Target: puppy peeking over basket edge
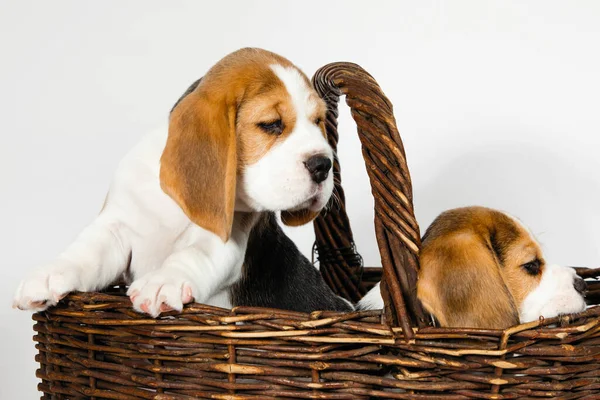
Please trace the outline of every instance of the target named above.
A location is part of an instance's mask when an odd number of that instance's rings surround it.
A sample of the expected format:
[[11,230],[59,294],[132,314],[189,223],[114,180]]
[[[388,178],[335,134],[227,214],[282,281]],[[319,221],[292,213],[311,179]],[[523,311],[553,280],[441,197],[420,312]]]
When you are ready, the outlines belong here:
[[[560,315],[581,312],[587,307],[584,298],[586,284],[573,268],[547,264],[543,256],[541,247],[529,229],[515,218],[503,212],[483,207],[465,207],[446,211],[436,218],[423,235],[420,257],[420,267],[417,285],[417,296],[425,308],[442,327],[489,328],[504,329],[517,324]],[[359,301],[357,309],[379,309],[384,306],[378,284]]]
[[352,305],[334,294],[317,271],[280,229],[273,213],[280,211],[283,223],[293,226],[304,224],[314,219],[329,200],[333,189],[332,165],[333,152],[326,139],[324,123],[326,107],[304,74],[287,59],[264,50],[247,48],[228,54],[187,90],[174,107],[169,118],[169,127],[150,134],[128,153],[118,167],[100,214],[55,261],[36,270],[20,284],[14,298],[14,306],[21,309],[42,310],[55,304],[70,291],[92,291],[105,288],[125,273],[133,278],[128,293],[136,310],[156,317],[162,312],[182,309],[184,304],[194,301],[228,308],[239,304],[306,311],[318,310],[352,310]]

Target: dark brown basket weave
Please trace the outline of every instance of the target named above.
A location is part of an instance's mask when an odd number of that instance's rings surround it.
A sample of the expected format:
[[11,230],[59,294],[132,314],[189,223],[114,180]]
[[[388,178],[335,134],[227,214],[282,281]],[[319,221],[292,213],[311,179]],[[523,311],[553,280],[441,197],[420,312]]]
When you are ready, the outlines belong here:
[[[277,310],[241,307],[230,311],[198,304],[187,305],[181,314],[171,313],[154,320],[134,312],[122,286],[99,293],[73,293],[55,307],[34,315],[41,391],[44,399],[182,399],[202,398],[235,400],[284,398],[289,399],[525,399],[529,398],[600,399],[600,307],[594,306],[583,313],[516,326],[506,330],[448,329],[430,327],[415,295],[420,241],[419,229],[413,214],[411,182],[402,144],[396,127],[391,104],[372,77],[356,64],[334,63],[319,69],[312,81],[329,106],[327,125],[330,143],[337,146],[337,101],[344,94],[356,121],[375,202],[375,226],[385,280],[383,290],[387,310],[343,314],[327,312],[306,314]],[[356,251],[344,205],[339,162],[335,162],[336,194],[340,202],[315,221],[318,255],[325,280],[340,294],[355,301],[381,277],[381,269],[364,268]],[[600,270],[580,270],[579,274],[590,280],[590,304],[598,304],[600,290],[596,280]]]

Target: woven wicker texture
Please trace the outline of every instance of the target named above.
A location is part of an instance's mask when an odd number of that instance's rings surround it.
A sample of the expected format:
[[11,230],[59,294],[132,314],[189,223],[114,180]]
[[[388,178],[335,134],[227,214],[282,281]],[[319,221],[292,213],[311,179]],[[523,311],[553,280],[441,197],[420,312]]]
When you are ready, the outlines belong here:
[[[327,101],[330,109],[327,121],[329,141],[337,146],[337,102],[344,94],[356,122],[375,201],[375,225],[386,284],[386,314],[376,311],[348,313],[317,312],[310,314],[246,307],[227,310],[197,304],[187,305],[182,313],[168,313],[155,320],[134,312],[123,287],[113,287],[102,293],[73,293],[48,311],[34,314],[41,391],[44,399],[273,399],[526,399],[531,398],[600,399],[600,307],[594,306],[583,313],[516,326],[506,330],[446,329],[425,326],[426,318],[415,297],[414,290],[418,268],[419,229],[414,218],[410,177],[389,101],[369,74],[353,63],[334,63],[320,69],[313,79],[316,88]],[[356,251],[344,205],[339,162],[334,163],[338,203],[314,222],[324,279],[339,293],[354,300],[381,278],[382,269],[364,268]],[[597,279],[600,271],[579,269],[578,273],[589,280],[591,304],[598,304],[600,289]]]
[[[425,326],[427,318],[416,298],[416,286],[418,270],[418,253],[420,246],[420,232],[414,214],[412,200],[412,186],[403,146],[396,126],[391,103],[383,93],[374,78],[355,63],[332,63],[318,70],[313,78],[313,85],[328,105],[327,132],[330,144],[337,150],[337,105],[340,95],[344,94],[356,124],[375,202],[375,228],[385,278],[382,291],[386,305],[386,315],[391,325],[403,327],[407,339],[413,338],[410,326]],[[320,215],[315,224],[317,247],[331,252],[332,248],[355,248],[349,226],[341,181],[339,160],[334,163],[335,193],[339,198],[328,214]],[[356,276],[356,267],[346,261],[347,257],[338,257],[338,263],[322,263],[321,267],[326,280],[336,288],[344,287],[354,283],[355,279],[327,279],[331,276],[336,277],[349,270]],[[340,294],[345,295],[344,291],[338,290]]]

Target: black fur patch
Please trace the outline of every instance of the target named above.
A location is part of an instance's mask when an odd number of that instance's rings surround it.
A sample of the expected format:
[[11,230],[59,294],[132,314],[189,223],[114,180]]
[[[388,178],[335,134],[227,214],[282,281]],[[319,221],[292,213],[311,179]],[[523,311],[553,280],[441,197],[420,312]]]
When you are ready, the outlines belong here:
[[246,252],[242,279],[232,286],[230,293],[232,304],[236,306],[253,306],[275,308],[303,312],[310,312],[318,310],[351,311],[353,307],[332,292],[323,279],[319,272],[284,233],[278,223],[273,213],[265,213],[264,217],[255,225],[251,232]]
[[507,251],[511,246],[519,237],[519,233],[515,226],[514,222],[504,215],[497,216],[496,224],[490,228],[489,235],[489,239],[492,252],[500,263],[501,266],[504,266]]
[[196,88],[199,84],[202,78],[199,78],[199,79],[192,83],[188,88],[180,97],[174,105],[170,111],[170,113],[172,113],[175,107],[188,95],[196,89]]

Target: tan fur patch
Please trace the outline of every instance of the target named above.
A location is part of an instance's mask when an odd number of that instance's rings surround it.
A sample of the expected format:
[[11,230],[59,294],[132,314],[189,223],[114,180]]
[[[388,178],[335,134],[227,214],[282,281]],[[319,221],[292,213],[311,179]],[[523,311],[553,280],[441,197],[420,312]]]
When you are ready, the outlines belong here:
[[[253,164],[265,155],[276,143],[286,140],[294,129],[298,117],[290,95],[281,81],[272,72],[273,85],[264,93],[260,93],[249,99],[239,108],[237,125],[238,137],[238,156],[239,170],[242,170],[244,166]],[[311,98],[316,106],[310,117],[313,121],[320,120],[319,127],[325,137],[326,135],[324,121],[326,110],[326,106],[323,100],[318,97],[316,93],[312,93]],[[272,122],[280,119],[283,124],[283,131],[277,135],[265,133],[257,124]],[[309,88],[311,87],[310,80],[300,71]]]
[[[258,96],[249,101],[239,110],[237,127],[239,132],[238,141],[239,168],[243,169],[244,166],[253,164],[263,157],[276,143],[285,140],[293,130],[295,125],[297,116],[289,94],[281,82],[278,86],[272,89],[266,94]],[[264,132],[258,125],[260,123],[266,123],[275,121],[280,119],[283,125],[283,129],[282,133],[277,135]]]
[[300,226],[305,224],[311,221],[317,217],[319,213],[308,210],[299,210],[295,211],[281,211],[281,218],[283,223],[288,226]]
[[[520,227],[522,231],[517,241],[507,249],[507,253],[502,270],[504,280],[512,295],[515,300],[515,304],[521,305],[529,293],[539,285],[545,266],[541,249],[538,243],[530,238],[530,234]],[[528,274],[523,270],[522,265],[537,259],[541,261],[540,274],[531,276],[533,275]]]

